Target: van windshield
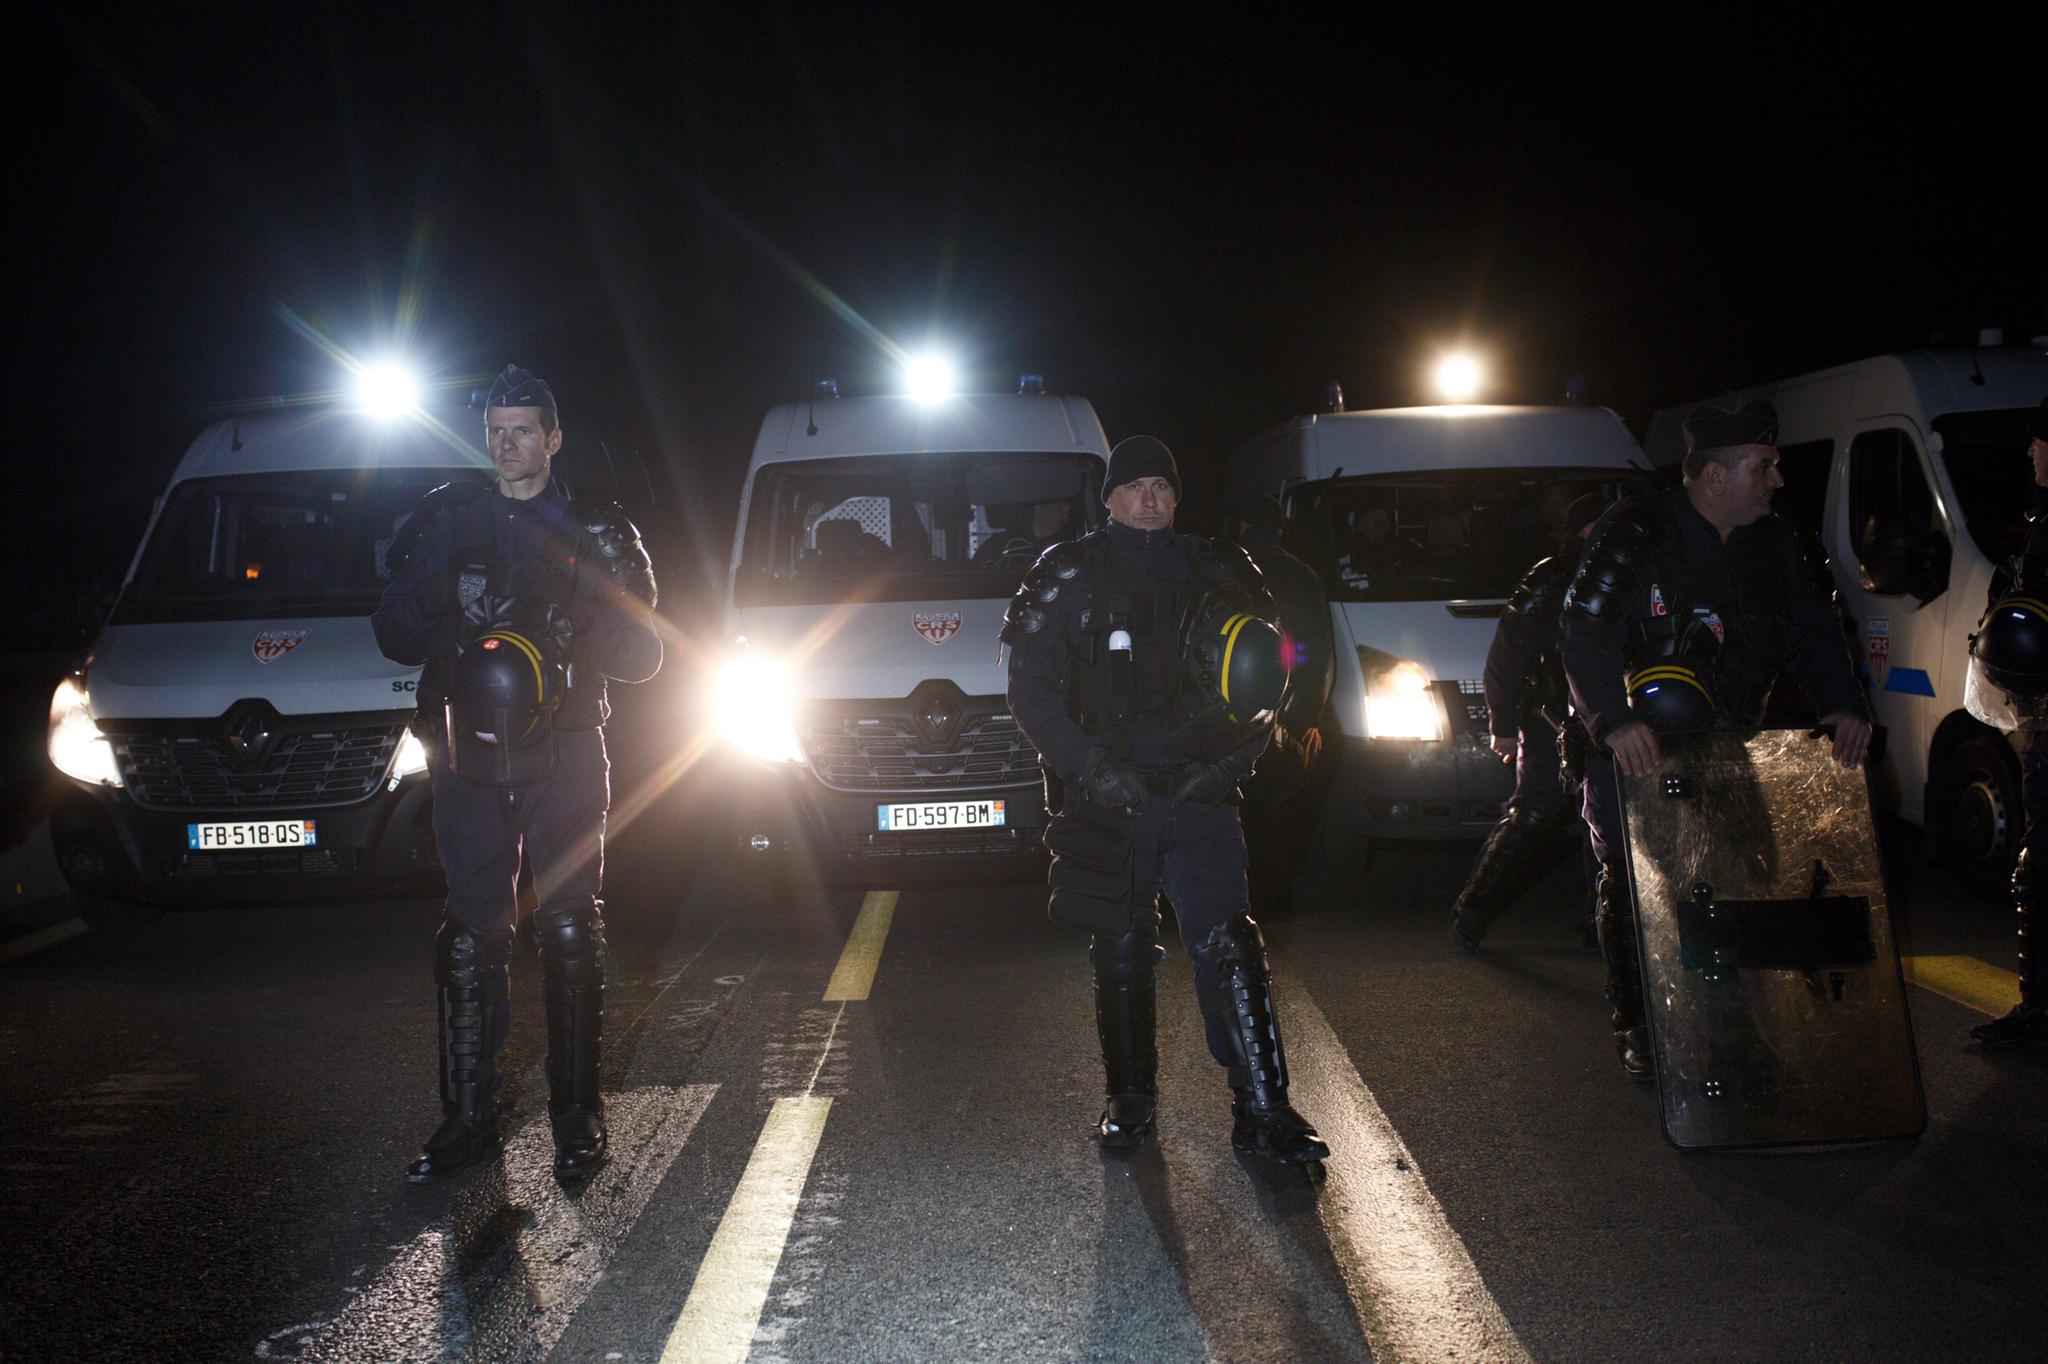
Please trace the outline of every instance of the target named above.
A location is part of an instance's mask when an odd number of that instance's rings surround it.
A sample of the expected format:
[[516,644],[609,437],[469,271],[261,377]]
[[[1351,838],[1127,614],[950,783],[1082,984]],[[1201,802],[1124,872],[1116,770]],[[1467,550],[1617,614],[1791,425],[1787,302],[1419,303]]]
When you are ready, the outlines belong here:
[[117,623],[366,615],[375,608],[385,582],[384,558],[397,526],[428,491],[455,476],[446,470],[409,469],[292,472],[192,480],[172,490],[112,619]]
[[2024,519],[2031,503],[2033,479],[2026,422],[2033,408],[1943,414],[1932,421],[1932,428],[1941,437],[1941,457],[1961,505],[1960,510],[1971,538],[1988,558],[1997,561],[2017,552],[2024,534]]
[[1350,478],[1300,485],[1288,494],[1289,515],[1304,531],[1303,540],[1333,600],[1385,602],[1507,598],[1535,562],[1557,551],[1557,533],[1573,500],[1591,492],[1607,503],[1640,485],[1641,476],[1612,469],[1547,468],[1431,471]]
[[1008,597],[1043,548],[1085,534],[1099,523],[1102,462],[1091,455],[1003,453],[885,455],[764,465],[756,476],[735,589],[738,606]]

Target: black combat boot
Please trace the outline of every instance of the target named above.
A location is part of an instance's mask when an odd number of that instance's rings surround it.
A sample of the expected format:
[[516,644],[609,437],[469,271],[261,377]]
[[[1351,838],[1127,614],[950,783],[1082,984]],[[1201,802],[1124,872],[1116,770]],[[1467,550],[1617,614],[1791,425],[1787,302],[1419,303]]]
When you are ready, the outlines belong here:
[[600,1074],[605,948],[600,906],[594,903],[565,909],[542,908],[533,916],[544,965],[544,999],[548,1028],[547,1070],[550,1090],[549,1112],[555,1148],[554,1173],[563,1182],[580,1181],[595,1172],[608,1158],[608,1135],[603,1116]]
[[1225,998],[1217,1003],[1228,1012],[1224,1022],[1232,1055],[1229,1068],[1234,1097],[1233,1145],[1237,1150],[1288,1163],[1309,1163],[1327,1159],[1330,1150],[1306,1120],[1289,1104],[1287,1069],[1271,992],[1270,973],[1259,928],[1249,916],[1240,914],[1214,929],[1193,951],[1198,960],[1215,969]]
[[2034,930],[2044,922],[2044,900],[2048,900],[2048,886],[2035,886],[2036,875],[2030,868],[2032,849],[2022,849],[2012,880],[2013,897],[2018,918],[2020,1002],[2005,1016],[1972,1028],[1972,1036],[1986,1046],[2001,1047],[2022,1044],[2048,1044],[2048,992],[2044,992],[2041,976],[2041,952],[2033,942]]
[[1450,940],[1464,952],[1476,952],[1492,923],[1537,880],[1572,852],[1571,844],[1559,836],[1559,822],[1515,809],[1495,826],[1483,847],[1473,871],[1455,904]]
[[1630,1080],[1645,1084],[1655,1078],[1648,1030],[1645,1024],[1638,945],[1625,864],[1617,859],[1602,863],[1597,899],[1597,932],[1607,971],[1606,996],[1611,1008],[1617,1054]]
[[504,1037],[509,1019],[507,949],[445,920],[436,944],[436,974],[439,1009],[440,1094],[444,1119],[407,1172],[408,1180],[422,1182],[450,1176],[490,1156],[498,1146],[495,1054]]
[[1155,1125],[1157,1055],[1156,1044],[1155,967],[1161,951],[1153,934],[1135,931],[1116,937],[1096,934],[1091,943],[1096,1015],[1106,1079],[1106,1103],[1096,1129],[1101,1145],[1122,1150],[1140,1145]]

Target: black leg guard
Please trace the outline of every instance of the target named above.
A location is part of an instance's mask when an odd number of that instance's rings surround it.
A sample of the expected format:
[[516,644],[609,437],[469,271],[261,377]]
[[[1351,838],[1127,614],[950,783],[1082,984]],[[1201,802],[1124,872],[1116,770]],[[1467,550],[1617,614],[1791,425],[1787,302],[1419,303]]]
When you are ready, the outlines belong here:
[[1648,1033],[1645,1023],[1637,936],[1625,864],[1618,860],[1602,862],[1597,896],[1596,927],[1607,973],[1606,996],[1610,1005],[1617,1053],[1631,1081],[1649,1082],[1654,1076]]
[[1091,942],[1096,1014],[1106,1078],[1106,1105],[1096,1127],[1099,1140],[1106,1147],[1127,1148],[1139,1145],[1154,1126],[1157,1089],[1156,1009],[1155,1000],[1156,965],[1163,952],[1152,933],[1137,930],[1117,937],[1096,934]]
[[1573,853],[1572,844],[1562,836],[1569,826],[1564,820],[1539,816],[1513,809],[1491,832],[1466,885],[1455,903],[1450,937],[1456,946],[1467,953],[1477,950],[1491,924],[1538,879]]
[[509,952],[504,945],[479,936],[451,920],[444,920],[437,937],[435,967],[439,1009],[440,1094],[444,1120],[406,1173],[415,1182],[447,1177],[485,1158],[497,1145],[495,1094],[498,1078],[493,1059],[509,1027]]
[[1240,914],[1217,926],[1193,951],[1196,958],[1215,969],[1227,994],[1228,1032],[1235,1059],[1232,1080],[1235,1092],[1233,1144],[1237,1149],[1289,1163],[1305,1163],[1326,1159],[1330,1149],[1289,1103],[1287,1070],[1271,990],[1270,973],[1259,928],[1249,916]]
[[2048,1044],[2048,991],[2043,991],[2041,949],[2037,934],[2048,922],[2048,877],[2035,865],[2034,848],[2023,848],[2012,879],[2013,898],[2018,920],[2020,1002],[2005,1016],[1972,1028],[1972,1036],[1986,1045],[1996,1047],[2024,1044]]
[[549,1108],[556,1151],[554,1170],[560,1180],[586,1178],[606,1161],[608,1141],[600,1087],[601,1040],[605,946],[600,903],[590,902],[566,907],[542,907],[533,915],[544,967],[548,1039]]

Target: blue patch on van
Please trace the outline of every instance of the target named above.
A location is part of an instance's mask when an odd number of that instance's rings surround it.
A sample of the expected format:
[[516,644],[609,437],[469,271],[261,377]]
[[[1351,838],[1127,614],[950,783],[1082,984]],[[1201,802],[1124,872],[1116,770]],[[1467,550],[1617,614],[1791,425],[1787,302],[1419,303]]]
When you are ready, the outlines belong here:
[[1928,674],[1925,670],[1893,666],[1888,669],[1883,688],[1886,692],[1931,697],[1936,695]]

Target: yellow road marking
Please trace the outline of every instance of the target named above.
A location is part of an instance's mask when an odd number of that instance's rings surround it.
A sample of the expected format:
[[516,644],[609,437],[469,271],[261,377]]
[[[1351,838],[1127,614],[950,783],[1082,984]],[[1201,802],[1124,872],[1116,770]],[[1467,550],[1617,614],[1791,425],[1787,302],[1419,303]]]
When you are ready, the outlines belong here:
[[703,1364],[746,1359],[833,1100],[806,1096],[776,1100],[747,1166],[701,1264],[688,1297],[660,1355],[661,1364]]
[[862,908],[823,996],[823,1002],[864,1000],[868,998],[899,895],[898,891],[869,891],[864,899]]
[[2018,976],[2013,972],[1994,967],[1974,957],[1965,955],[1902,956],[1901,961],[1905,977],[1911,983],[1980,1012],[1996,1017],[2004,1015],[2019,1002]]
[[88,931],[88,926],[81,919],[73,918],[0,945],[0,963],[15,960]]

